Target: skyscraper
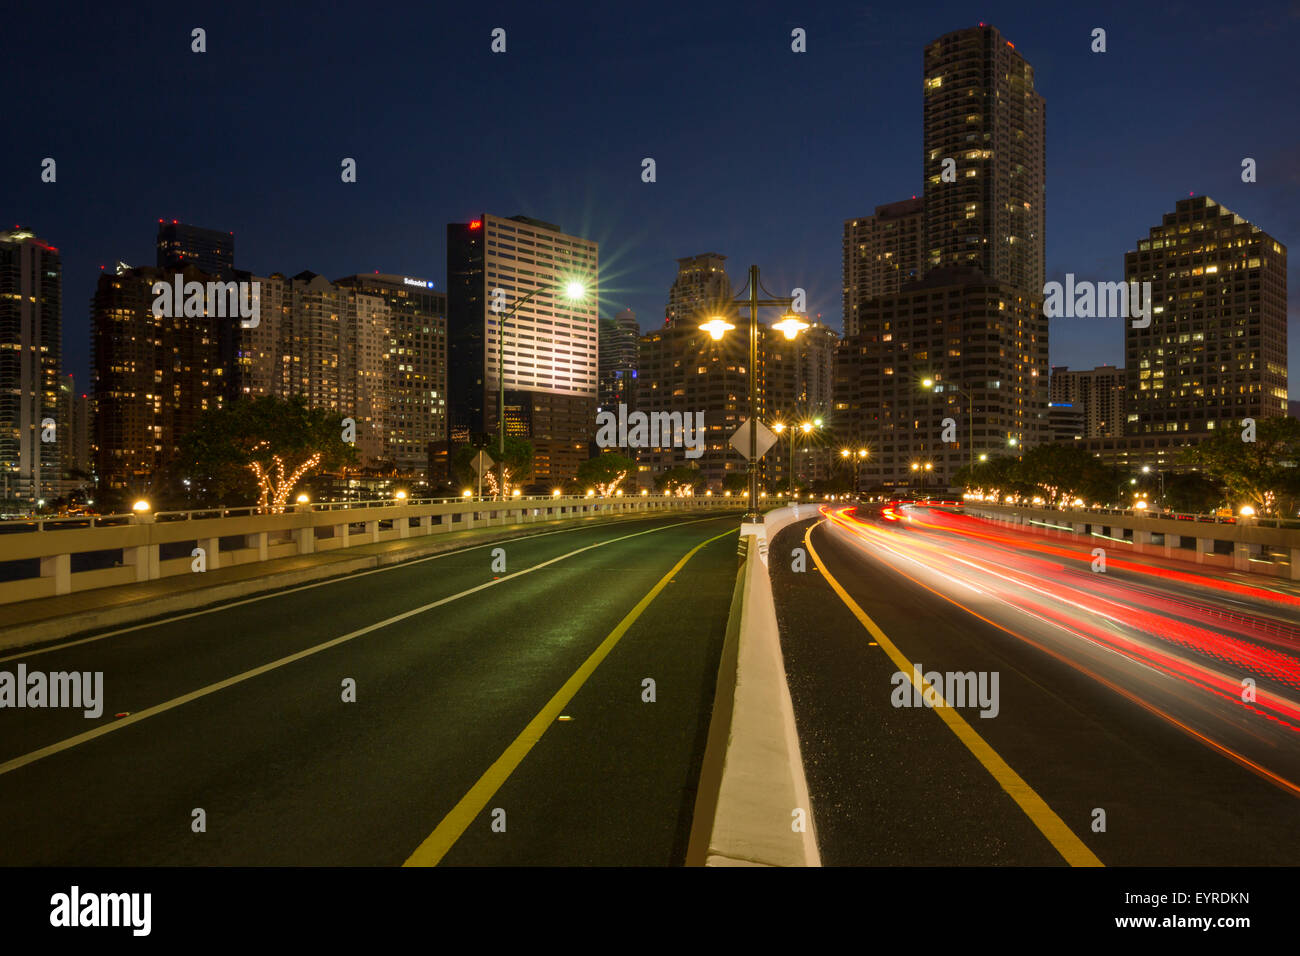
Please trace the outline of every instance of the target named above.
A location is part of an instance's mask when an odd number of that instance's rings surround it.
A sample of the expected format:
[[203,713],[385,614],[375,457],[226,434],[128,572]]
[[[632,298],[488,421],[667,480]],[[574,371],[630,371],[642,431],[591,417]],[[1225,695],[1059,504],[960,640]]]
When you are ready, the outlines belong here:
[[161,269],[180,269],[192,267],[213,276],[223,276],[234,268],[234,234],[180,223],[172,219],[169,223],[160,218],[156,244],[156,266]]
[[678,272],[671,287],[665,311],[665,324],[672,326],[684,321],[694,327],[714,314],[728,315],[734,312],[731,284],[725,269],[726,256],[713,253],[707,253],[678,259]]
[[391,274],[360,274],[337,280],[335,285],[382,299],[387,304],[385,406],[388,414],[384,423],[382,457],[404,471],[425,471],[431,445],[447,442],[447,373],[446,294],[434,290],[432,281]]
[[[62,493],[62,463],[64,444],[70,437],[71,423],[60,414],[61,358],[61,258],[57,249],[22,228],[0,232],[0,447],[1,507],[31,506],[43,499],[52,499]],[[53,421],[54,429],[41,425]]]
[[892,490],[915,485],[926,463],[933,467],[924,475],[930,489],[949,483],[954,472],[982,454],[994,455],[1047,438],[1047,378],[1047,345],[1041,300],[1022,295],[971,267],[951,267],[932,271],[900,292],[868,300],[861,313],[859,335],[844,339],[837,353],[835,424],[850,442],[865,442],[872,454],[859,473],[862,490]]
[[[100,488],[139,494],[164,488],[183,436],[207,409],[221,407],[227,395],[227,377],[220,350],[221,324],[240,320],[206,315],[154,315],[154,282],[173,283],[176,267],[134,268],[115,274],[101,274],[91,305],[93,401],[93,449]],[[204,282],[212,277],[191,267],[180,271],[186,281]]]
[[923,265],[923,199],[914,198],[876,207],[873,215],[845,221],[843,241],[843,325],[846,336],[858,332],[858,309],[867,299],[899,290],[903,283],[920,278]]
[[409,326],[410,316],[395,322],[388,299],[389,287],[370,275],[367,285],[337,284],[309,270],[288,278],[279,273],[253,279],[259,284],[260,316],[257,327],[237,329],[239,345],[235,371],[235,391],[242,396],[302,396],[310,407],[334,410],[356,423],[356,448],[364,465],[384,460],[397,463],[390,455],[401,455],[403,467],[422,471],[427,465],[427,445],[417,454],[402,449],[417,442],[405,440],[406,431],[390,431],[393,404],[412,397],[399,382],[410,380],[394,372],[393,365],[413,365],[392,343],[397,325]]
[[924,56],[923,176],[925,253],[928,270],[949,265],[976,266],[989,278],[999,280],[1035,298],[1042,297],[1045,263],[1045,103],[1034,87],[1034,70],[996,28],[983,24],[943,35],[926,46]]
[[1126,435],[1197,433],[1240,427],[1241,419],[1287,414],[1287,249],[1258,227],[1205,196],[1182,199],[1125,257],[1125,277],[1129,282],[1151,282],[1150,324],[1139,329],[1130,319],[1125,326],[1127,389]]
[[599,383],[598,408],[616,410],[619,403],[632,405],[635,381],[638,369],[638,348],[640,329],[634,312],[629,307],[612,318],[600,320],[599,351]]
[[838,350],[834,422],[837,432],[872,449],[858,476],[863,490],[904,488],[924,476],[930,488],[951,483],[953,472],[979,454],[999,454],[1048,438],[1048,322],[1042,311],[1045,214],[1045,106],[1033,86],[1033,70],[994,27],[982,25],[942,36],[925,47],[923,61],[923,278],[870,298],[859,298],[854,291],[864,286],[846,244],[845,307],[847,336]]
[[[588,445],[594,434],[598,379],[599,260],[596,242],[564,233],[558,226],[524,216],[505,218],[486,214],[467,223],[448,224],[448,338],[450,361],[450,423],[453,440],[468,441],[476,434],[484,438],[498,433],[499,364],[504,375],[506,432],[527,437],[534,447],[534,482],[547,483],[572,478],[589,453]],[[585,293],[578,301],[567,298],[565,286],[573,280],[582,284]],[[519,303],[504,327],[498,324]]]

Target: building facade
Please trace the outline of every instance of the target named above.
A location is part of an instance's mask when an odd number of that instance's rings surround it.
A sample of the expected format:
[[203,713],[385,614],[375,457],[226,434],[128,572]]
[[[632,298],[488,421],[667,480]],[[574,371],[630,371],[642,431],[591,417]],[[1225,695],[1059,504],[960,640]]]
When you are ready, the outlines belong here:
[[843,240],[843,328],[847,336],[858,332],[858,310],[864,302],[873,297],[898,291],[905,282],[917,280],[921,275],[925,261],[923,256],[924,230],[923,199],[913,198],[877,207],[873,215],[845,221]]
[[1182,434],[1193,435],[1240,427],[1240,420],[1287,414],[1287,250],[1280,242],[1205,195],[1181,200],[1124,258],[1126,281],[1152,283],[1150,324],[1137,328],[1132,320],[1125,324],[1126,384],[1125,435]]
[[[504,382],[506,432],[528,438],[534,449],[533,483],[550,484],[574,478],[594,436],[598,381],[599,257],[596,242],[564,233],[558,226],[524,216],[506,218],[487,214],[469,222],[448,224],[448,332],[450,371],[450,428],[453,442],[486,441],[497,433],[500,382]],[[567,283],[580,282],[584,295],[575,301],[565,296]],[[499,323],[518,305],[503,326]]]
[[234,268],[234,234],[180,223],[176,220],[166,221],[160,218],[156,242],[156,267],[163,269],[177,269],[194,268],[211,276],[224,276]]
[[380,457],[404,472],[424,472],[433,446],[447,443],[447,391],[448,357],[446,321],[446,294],[434,290],[432,281],[391,274],[360,274],[336,280],[336,286],[382,300],[386,307],[383,403],[386,413],[382,426],[383,443]]
[[948,33],[927,45],[924,52],[923,168],[926,269],[968,265],[1030,297],[1042,297],[1045,265],[1045,103],[1034,87],[1034,70],[994,26],[982,25]]
[[867,464],[859,469],[859,489],[866,491],[948,487],[957,469],[984,456],[1003,454],[1048,439],[1047,322],[1038,300],[984,276],[978,269],[953,268],[935,271],[896,294],[870,299],[862,311],[860,335],[846,338],[837,350],[835,420],[844,423],[848,445],[863,444],[871,451]]
[[[1034,88],[1033,69],[996,28],[984,24],[941,36],[925,47],[923,58],[923,192],[919,214],[913,205],[894,204],[902,237],[920,215],[922,278],[867,297],[856,291],[893,282],[888,271],[864,279],[846,240],[844,287],[846,336],[837,351],[833,419],[845,445],[867,447],[870,457],[855,471],[860,491],[950,487],[957,469],[986,456],[1013,452],[1048,438],[1048,322],[1042,311],[1045,247],[1045,104]],[[866,236],[880,224],[859,227]],[[908,265],[903,243],[898,258]]]
[[1104,365],[1086,370],[1072,370],[1065,366],[1054,366],[1051,371],[1048,397],[1052,403],[1070,405],[1083,416],[1083,433],[1086,438],[1114,437],[1124,434],[1126,376],[1125,369]]
[[635,401],[635,388],[639,362],[639,349],[640,329],[634,312],[630,309],[625,309],[610,319],[602,319],[600,323],[598,408],[616,410],[619,404],[633,405]]
[[18,228],[0,233],[0,480],[0,510],[26,510],[61,495],[65,489],[63,461],[71,432],[61,401],[61,319],[61,257],[58,249],[36,237],[32,232]]
[[[164,488],[181,477],[170,473],[184,434],[194,427],[203,411],[222,407],[228,394],[228,372],[221,357],[222,324],[240,320],[206,315],[154,315],[154,282],[173,283],[176,266],[164,268],[131,268],[114,275],[101,274],[92,302],[93,452],[99,487],[132,495],[144,495]],[[180,271],[184,281],[206,282],[214,277],[189,267]]]

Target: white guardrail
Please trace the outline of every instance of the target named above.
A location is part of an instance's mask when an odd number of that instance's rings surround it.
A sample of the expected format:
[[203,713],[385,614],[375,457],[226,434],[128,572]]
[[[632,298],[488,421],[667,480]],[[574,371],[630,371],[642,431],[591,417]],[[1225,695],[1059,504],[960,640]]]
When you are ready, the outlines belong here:
[[139,514],[17,520],[0,523],[0,604],[149,580],[192,572],[200,549],[205,570],[353,546],[477,528],[600,515],[647,513],[666,510],[740,507],[733,497],[634,495],[610,497],[517,497],[505,501],[464,498],[300,504],[282,514],[261,514],[252,508],[228,508]]

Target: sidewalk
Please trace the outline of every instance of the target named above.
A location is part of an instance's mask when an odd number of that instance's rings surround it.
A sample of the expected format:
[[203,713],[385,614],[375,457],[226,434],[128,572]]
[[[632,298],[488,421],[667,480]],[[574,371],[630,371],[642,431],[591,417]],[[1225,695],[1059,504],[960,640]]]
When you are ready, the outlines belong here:
[[83,632],[138,622],[173,613],[193,610],[207,605],[402,562],[463,547],[491,543],[525,534],[642,519],[651,516],[637,513],[627,515],[566,518],[464,530],[389,541],[224,567],[197,574],[182,574],[154,580],[0,605],[0,650],[29,646]]

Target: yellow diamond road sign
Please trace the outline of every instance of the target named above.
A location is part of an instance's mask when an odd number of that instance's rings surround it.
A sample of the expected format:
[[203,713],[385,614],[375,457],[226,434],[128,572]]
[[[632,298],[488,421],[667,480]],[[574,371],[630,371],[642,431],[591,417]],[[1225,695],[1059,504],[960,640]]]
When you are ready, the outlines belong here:
[[761,458],[771,447],[778,440],[778,436],[759,421],[756,426],[756,433],[757,455],[752,452],[750,441],[750,426],[748,420],[744,420],[737,431],[731,437],[730,444],[738,450],[747,459]]

